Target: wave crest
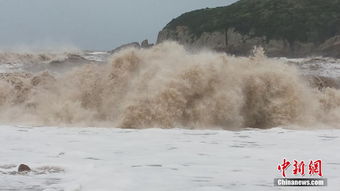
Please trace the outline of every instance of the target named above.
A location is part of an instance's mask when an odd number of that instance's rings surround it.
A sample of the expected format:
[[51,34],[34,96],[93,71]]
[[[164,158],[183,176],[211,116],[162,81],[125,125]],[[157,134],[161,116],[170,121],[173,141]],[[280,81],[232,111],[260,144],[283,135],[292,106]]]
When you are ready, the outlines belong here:
[[98,65],[93,64],[76,67],[69,72],[56,77],[45,71],[36,75],[24,73],[9,73],[0,75],[0,120],[8,122],[27,122],[48,125],[73,124],[98,125],[111,125],[126,128],[141,128],[154,127],[171,128],[179,125],[191,128],[200,128],[221,127],[225,129],[232,129],[245,127],[268,128],[283,125],[293,124],[306,125],[316,123],[325,123],[335,126],[340,120],[340,94],[338,90],[330,88],[318,89],[312,88],[295,67],[278,60],[266,58],[260,50],[255,51],[254,57],[235,57],[219,53],[204,51],[196,53],[190,53],[181,46],[173,42],[166,42],[148,49],[128,49],[120,51],[112,56],[108,64]]

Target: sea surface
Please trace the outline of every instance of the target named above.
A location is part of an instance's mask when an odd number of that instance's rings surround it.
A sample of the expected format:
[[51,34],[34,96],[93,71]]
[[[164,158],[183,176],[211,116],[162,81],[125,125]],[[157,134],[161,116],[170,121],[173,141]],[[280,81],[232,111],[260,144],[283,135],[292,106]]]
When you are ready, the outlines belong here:
[[[129,130],[113,128],[54,127],[1,126],[0,143],[0,191],[14,190],[19,191],[62,190],[71,191],[116,190],[133,191],[137,190],[156,191],[184,190],[189,191],[256,190],[260,191],[285,190],[337,190],[340,185],[340,156],[339,152],[340,136],[340,130],[329,129],[317,130],[293,130],[288,127],[265,130],[247,129],[240,131],[210,130],[158,129]],[[328,178],[328,186],[320,188],[282,187],[274,187],[273,179],[282,177],[282,173],[276,169],[282,164],[284,159],[301,161],[322,160],[323,170],[323,178]],[[23,163],[32,167],[32,172],[21,174],[17,173],[17,165]],[[286,172],[288,177],[302,177],[293,174],[293,165]],[[309,176],[307,168],[305,178],[319,176]]]
[[[251,57],[239,57],[209,51],[191,52],[176,43],[164,43],[148,49],[127,49],[113,54],[102,51],[61,50],[55,51],[0,51],[0,191],[104,191],[121,190],[170,191],[175,190],[196,191],[249,190],[337,190],[340,186],[340,125],[340,93],[339,89],[340,59],[319,57],[297,58],[267,58],[262,50],[257,50]],[[323,177],[328,179],[328,186],[321,188],[274,187],[274,178],[282,178],[282,172],[277,168],[285,159],[291,161],[322,161]],[[32,171],[27,173],[18,173],[17,168],[21,163],[31,167]],[[305,176],[293,175],[292,166],[287,170],[288,178],[315,177],[308,174],[308,168]]]

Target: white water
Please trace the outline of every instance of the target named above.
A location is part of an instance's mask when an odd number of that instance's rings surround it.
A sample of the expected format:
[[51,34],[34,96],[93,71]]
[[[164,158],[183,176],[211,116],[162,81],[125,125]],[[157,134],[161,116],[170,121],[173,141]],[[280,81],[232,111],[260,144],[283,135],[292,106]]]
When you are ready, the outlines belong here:
[[[123,50],[114,54],[106,63],[94,63],[84,58],[82,54],[77,55],[66,53],[61,55],[49,54],[30,54],[4,53],[4,60],[23,63],[23,69],[33,73],[8,73],[0,74],[0,121],[4,124],[33,124],[45,126],[73,125],[98,126],[105,124],[109,126],[118,126],[124,128],[147,128],[157,126],[163,128],[173,128],[179,125],[190,128],[198,129],[216,127],[221,127],[228,130],[237,128],[241,129],[246,127],[265,128],[296,124],[303,128],[320,124],[326,124],[333,127],[339,127],[340,117],[340,91],[333,86],[329,88],[321,87],[316,88],[308,82],[298,68],[280,60],[265,57],[261,49],[255,49],[253,57],[236,57],[217,52],[202,51],[194,53],[187,50],[182,46],[173,42],[166,42],[147,49],[138,49],[134,48]],[[43,71],[44,68],[48,72],[38,73],[34,71]],[[93,53],[98,56],[103,54]]]
[[[34,127],[0,126],[0,191],[16,190],[44,191],[59,190],[73,191],[80,190],[96,191],[137,190],[153,191],[173,190],[184,191],[255,190],[320,190],[319,188],[285,188],[273,187],[273,179],[281,176],[276,166],[284,159],[309,161],[323,159],[324,178],[328,178],[328,186],[321,190],[336,190],[340,185],[340,155],[339,151],[340,139],[340,129],[326,129],[313,123],[313,128],[307,125],[294,130],[275,128],[267,130],[249,129],[240,129],[236,131],[207,130],[157,129],[132,130],[112,128],[90,128]],[[336,78],[340,77],[340,61],[327,58],[317,59],[313,58],[293,59],[280,58],[278,62],[290,63],[299,67],[302,74],[308,74]],[[47,60],[48,67],[44,67],[44,62],[37,67],[35,59],[40,57],[31,56],[27,64],[34,64],[34,70],[19,62],[0,63],[0,72],[35,71],[44,69],[61,72],[60,65],[56,65]],[[101,52],[88,52],[80,55],[88,61],[104,62],[108,55]],[[34,171],[25,175],[16,173],[17,166],[22,163],[28,164]],[[49,75],[39,74],[37,80],[51,80]],[[81,66],[83,61],[77,57],[77,63],[69,63],[73,67]],[[227,57],[232,61],[247,61],[247,58],[241,58]],[[151,56],[149,58],[163,60],[162,56]],[[66,71],[71,67],[67,64],[62,64]],[[333,104],[335,99],[329,99],[328,106]],[[51,107],[51,101],[47,99],[47,108]],[[335,111],[330,117],[338,119]],[[94,75],[95,79],[101,79],[101,75]],[[143,49],[139,56],[144,56]],[[204,107],[202,111],[210,112]],[[201,127],[209,129],[210,125]],[[12,115],[16,121],[18,116]],[[51,60],[56,60],[52,55]],[[28,61],[24,59],[19,61]]]
[[[337,190],[340,185],[340,155],[339,151],[340,139],[340,130],[316,130],[306,131],[277,128],[266,130],[260,130],[248,129],[241,131],[197,130],[169,129],[171,130],[159,129],[134,130],[102,128],[21,127],[6,126],[0,126],[0,146],[0,191],[13,190],[19,191],[28,190],[34,191],[43,190],[59,190],[74,191],[78,190],[91,191],[114,191],[118,190],[131,191],[170,191],[174,190],[183,191],[193,191],[252,190],[256,191],[289,190]],[[282,162],[283,158],[290,160],[323,160],[323,170],[324,178],[328,178],[328,186],[323,188],[282,188],[273,186],[273,179],[282,176],[276,167]],[[26,163],[35,171],[26,175],[10,174],[17,170],[16,164]],[[292,172],[287,171],[288,176],[293,177]]]

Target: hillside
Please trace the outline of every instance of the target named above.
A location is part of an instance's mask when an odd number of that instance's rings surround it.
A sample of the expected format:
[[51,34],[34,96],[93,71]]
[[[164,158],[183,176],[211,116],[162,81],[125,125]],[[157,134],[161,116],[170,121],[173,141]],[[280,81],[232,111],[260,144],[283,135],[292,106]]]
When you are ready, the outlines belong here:
[[[171,21],[161,32],[158,40],[161,41],[168,39],[177,40],[186,44],[195,44],[203,47],[205,42],[194,42],[198,40],[203,41],[202,35],[211,40],[220,41],[206,34],[216,34],[221,33],[219,39],[223,41],[223,35],[226,35],[225,42],[220,43],[220,48],[225,44],[224,49],[228,50],[228,40],[236,40],[228,38],[228,31],[242,35],[242,41],[252,40],[247,44],[259,44],[263,45],[268,44],[270,40],[275,40],[271,44],[285,47],[284,52],[290,53],[291,51],[287,50],[287,46],[298,50],[300,44],[304,49],[308,48],[307,52],[316,52],[321,51],[319,46],[331,38],[340,34],[340,0],[241,0],[231,5],[224,7],[202,9],[186,13]],[[234,52],[244,52],[243,50],[239,50],[233,45]],[[233,33],[230,38],[236,38]],[[183,34],[190,35],[183,38]],[[277,46],[275,48],[277,53]]]

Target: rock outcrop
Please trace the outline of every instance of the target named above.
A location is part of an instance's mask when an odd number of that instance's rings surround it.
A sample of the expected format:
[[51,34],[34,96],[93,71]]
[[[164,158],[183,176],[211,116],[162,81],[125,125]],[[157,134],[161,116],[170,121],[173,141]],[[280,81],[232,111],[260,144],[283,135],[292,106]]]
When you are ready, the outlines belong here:
[[142,40],[141,47],[142,48],[149,48],[153,46],[155,44],[149,44],[149,42],[146,38],[143,42]]
[[137,48],[141,48],[141,45],[137,42],[131,42],[133,43],[124,44],[108,52],[111,54],[118,52],[126,48],[132,48],[130,47]]
[[149,44],[149,41],[146,39],[142,41],[141,44],[137,42],[135,42],[124,44],[110,51],[107,52],[111,54],[112,54],[120,51],[127,48],[149,48],[153,46],[155,44]]
[[224,7],[202,9],[186,13],[174,19],[166,25],[164,29],[159,33],[157,43],[167,40],[173,40],[192,48],[207,48],[226,52],[231,54],[240,55],[248,55],[255,46],[262,46],[268,56],[304,57],[307,56],[321,56],[340,57],[340,0],[316,0],[312,1],[306,0],[239,0],[234,4]]
[[18,172],[27,172],[31,171],[30,167],[24,164],[20,164],[18,168]]
[[331,38],[322,43],[300,42],[299,41],[293,42],[289,42],[286,40],[282,40],[268,39],[264,36],[260,37],[252,36],[252,34],[244,35],[238,32],[233,28],[225,31],[205,32],[198,37],[197,37],[191,33],[188,27],[184,26],[178,26],[175,30],[163,29],[158,36],[157,43],[169,40],[176,41],[185,46],[192,48],[206,48],[220,51],[224,51],[231,54],[240,55],[249,55],[251,52],[254,46],[262,46],[268,56],[281,56],[294,57],[319,56],[340,57],[340,35]]
[[189,28],[185,26],[178,26],[177,25],[176,30],[173,30],[165,29],[160,32],[157,39],[157,43],[160,43],[167,40],[171,40],[176,41],[183,45],[188,46],[190,46],[194,48],[200,48],[204,47],[212,49],[221,50],[225,50],[227,47],[226,35],[225,32],[220,32],[218,31],[210,33],[205,32],[198,38],[190,32]]
[[335,57],[339,58],[340,56],[340,34],[329,39],[322,44],[319,49],[322,55],[331,57]]

